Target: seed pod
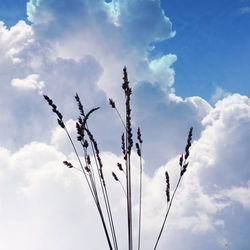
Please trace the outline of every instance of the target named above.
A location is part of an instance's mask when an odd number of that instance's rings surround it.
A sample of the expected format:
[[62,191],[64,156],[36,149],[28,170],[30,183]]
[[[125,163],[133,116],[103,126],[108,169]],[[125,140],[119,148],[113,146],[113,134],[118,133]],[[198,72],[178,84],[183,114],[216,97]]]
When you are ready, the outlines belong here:
[[115,109],[115,102],[111,99],[109,99],[109,103],[113,109],[114,107]]
[[170,186],[169,175],[167,171],[165,173],[166,187],[166,192],[167,202],[171,201],[170,200]]
[[115,181],[119,181],[119,180],[115,173],[113,172],[112,171],[112,175],[115,180]]
[[63,161],[63,164],[67,166],[69,168],[73,168],[73,165],[69,162],[67,161]]
[[121,163],[117,163],[117,165],[120,171],[123,171],[122,164]]

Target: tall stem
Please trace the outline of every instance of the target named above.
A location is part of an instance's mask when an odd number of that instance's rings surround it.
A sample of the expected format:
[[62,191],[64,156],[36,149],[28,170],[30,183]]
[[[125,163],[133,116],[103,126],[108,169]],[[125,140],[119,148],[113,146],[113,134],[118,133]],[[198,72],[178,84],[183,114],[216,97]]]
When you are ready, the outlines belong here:
[[[139,193],[139,220],[138,224],[139,228],[138,233],[138,250],[140,250],[141,240],[141,218],[142,202],[142,158],[140,155],[140,169],[139,186],[140,186]],[[142,149],[142,145],[140,142],[140,150]]]
[[127,187],[128,204],[128,230],[129,236],[128,234],[129,244],[129,250],[131,250],[133,249],[132,238],[132,206],[131,195],[132,197],[131,190],[131,170],[130,159],[130,155],[128,155],[127,165],[128,165],[127,183],[128,189]]
[[182,176],[180,176],[177,184],[174,191],[168,206],[166,214],[163,221],[161,229],[156,242],[154,248],[154,250],[156,250],[157,246],[159,241],[165,225],[170,209],[175,195],[180,183]]
[[102,171],[102,166],[101,159],[99,155],[99,150],[96,142],[92,134],[88,128],[86,126],[85,130],[87,131],[88,136],[89,136],[95,162],[97,168],[99,180],[103,195],[105,205],[108,217],[110,227],[114,245],[114,248],[118,250],[118,246],[116,236],[114,224],[112,214],[109,198]]
[[105,234],[110,250],[114,250],[113,249],[110,239],[108,231],[106,225],[105,221],[100,204],[98,198],[97,196],[96,198],[95,192],[91,186],[91,185],[84,170],[82,163],[79,156],[72,139],[66,127],[64,128],[69,139],[71,143],[78,160],[80,165],[83,172],[88,185],[93,197],[99,213],[104,230]]

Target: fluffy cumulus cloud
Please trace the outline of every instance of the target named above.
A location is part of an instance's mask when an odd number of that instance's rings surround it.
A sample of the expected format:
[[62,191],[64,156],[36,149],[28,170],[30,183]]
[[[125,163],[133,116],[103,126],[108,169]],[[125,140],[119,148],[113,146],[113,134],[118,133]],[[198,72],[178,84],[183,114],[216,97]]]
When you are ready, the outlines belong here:
[[[98,82],[99,87],[110,95],[118,95],[118,91],[122,66],[127,65],[130,73],[133,77],[132,82],[148,79],[153,82],[160,81],[162,85],[169,86],[173,85],[174,72],[171,66],[177,58],[173,55],[160,55],[151,63],[147,56],[150,50],[150,42],[159,41],[173,37],[175,33],[172,29],[172,25],[170,21],[162,10],[159,1],[115,1],[108,3],[100,0],[91,2],[85,1],[77,1],[73,2],[61,1],[60,6],[54,1],[31,1],[27,4],[27,8],[29,20],[34,23],[33,28],[37,35],[42,37],[53,49],[53,53],[58,57],[69,58],[78,60],[87,55],[93,56],[104,70]],[[163,73],[161,79],[156,71]],[[156,66],[157,59],[159,62]]]
[[11,84],[13,87],[25,90],[39,90],[39,93],[42,93],[42,90],[44,86],[44,81],[39,81],[39,75],[35,74],[30,74],[32,75],[29,75],[25,78],[24,79],[20,79],[16,78],[12,79]]
[[22,60],[18,56],[19,53],[27,47],[34,41],[33,38],[33,32],[32,28],[23,21],[19,21],[16,25],[12,27],[8,30],[5,26],[3,22],[0,22],[0,44],[1,49],[0,51],[2,55],[1,57],[1,61],[4,59],[9,58],[11,59],[13,63],[20,63]]
[[[17,151],[13,153],[1,147],[0,155],[3,166],[0,173],[1,181],[1,214],[3,223],[0,228],[4,246],[14,250],[18,244],[27,249],[32,249],[36,246],[57,249],[69,249],[73,246],[77,248],[83,245],[89,249],[97,249],[103,246],[105,241],[98,218],[85,181],[80,172],[63,166],[62,160],[69,160],[78,167],[75,157],[66,146],[67,142],[64,134],[58,129],[53,130],[51,145],[43,143],[33,142],[24,146]],[[212,175],[227,172],[233,172],[235,163],[221,162],[226,158],[230,158],[236,145],[244,143],[247,131],[235,135],[235,130],[238,130],[242,119],[250,123],[249,113],[250,109],[249,99],[235,94],[220,102],[216,108],[209,110],[203,120],[204,129],[199,139],[194,142],[191,152],[190,165],[177,194],[166,229],[159,247],[171,244],[174,249],[199,249],[207,240],[211,243],[203,249],[220,249],[220,241],[224,236],[223,231],[227,229],[228,217],[219,216],[236,204],[241,204],[243,209],[249,210],[248,189],[249,175],[247,166],[242,166],[241,173],[232,177],[236,179],[235,184],[228,183],[229,174],[222,175],[219,180]],[[143,249],[151,249],[163,218],[166,206],[164,171],[168,170],[170,175],[171,193],[176,183],[179,172],[178,166],[179,154],[160,167],[151,177],[144,172],[143,177],[144,182],[143,197]],[[102,157],[113,208],[119,242],[125,247],[126,243],[121,235],[126,234],[126,228],[121,219],[125,217],[125,202],[122,189],[111,177],[111,171],[115,171],[118,175],[120,180],[124,183],[124,175],[117,170],[116,163],[122,161],[122,156],[107,152],[103,152]],[[133,170],[133,190],[136,195],[138,191],[138,160],[134,153],[132,158]],[[239,139],[231,141],[232,147],[224,150],[223,156],[217,156],[217,148],[222,147],[222,141],[227,143],[235,136]],[[134,195],[134,218],[137,218],[138,206],[138,196]],[[231,116],[237,120],[231,131],[220,127],[230,127]],[[71,132],[73,131],[74,121],[65,122]],[[9,229],[17,240],[13,241],[7,237]],[[227,103],[231,103],[233,107],[224,109]],[[180,244],[175,242],[185,242],[185,248]],[[8,219],[10,211],[11,208],[12,220]],[[221,138],[215,138],[219,130]],[[245,178],[245,186],[239,183]],[[94,240],[98,233],[99,241]],[[206,240],[200,240],[205,234]],[[228,141],[221,140],[228,137]],[[234,112],[237,108],[237,116]],[[218,165],[223,169],[218,169]],[[246,152],[242,154],[247,156]]]
[[[131,84],[133,88],[133,125],[141,127],[144,141],[143,150],[144,173],[142,249],[152,249],[166,208],[164,171],[169,170],[172,193],[179,175],[178,160],[184,149],[189,127],[194,126],[194,142],[191,150],[190,163],[177,194],[159,249],[164,249],[170,245],[173,250],[221,249],[221,245],[231,244],[238,248],[244,245],[249,226],[239,227],[238,223],[249,217],[250,200],[249,193],[250,173],[248,163],[248,153],[250,138],[250,101],[248,97],[237,94],[230,94],[219,88],[210,101],[214,106],[199,97],[182,98],[175,93],[174,86],[175,72],[173,66],[178,56],[171,54],[158,54],[153,56],[151,42],[162,41],[173,37],[172,23],[161,8],[159,0],[151,1],[130,0],[126,1],[114,0],[108,3],[102,0],[89,1],[85,0],[64,1],[30,0],[27,4],[27,14],[31,25],[21,21],[9,29],[0,23],[0,73],[1,86],[0,99],[1,125],[0,136],[2,143],[0,150],[0,223],[1,245],[7,250],[60,249],[103,249],[105,238],[89,192],[79,171],[62,167],[62,161],[68,159],[78,166],[73,152],[62,129],[56,127],[56,120],[40,94],[45,93],[51,96],[64,116],[65,123],[75,138],[75,121],[78,115],[73,97],[78,91],[86,110],[96,106],[102,106],[88,121],[103,151],[102,155],[116,223],[118,238],[122,248],[126,249],[125,205],[122,188],[111,179],[114,168],[122,182],[124,177],[116,168],[117,161],[122,161],[120,149],[120,138],[122,130],[119,119],[107,104],[107,97],[113,97],[123,116],[121,82],[123,65],[127,65]],[[138,192],[138,159],[133,152],[132,162],[134,167],[133,191]],[[133,207],[135,222],[138,211],[138,198],[135,194]],[[231,237],[236,234],[244,237]]]
[[226,196],[230,199],[234,201],[239,202],[245,209],[249,209],[250,207],[250,180],[249,182],[248,180],[247,185],[243,186],[234,186],[231,188],[227,190],[222,190],[222,194]]

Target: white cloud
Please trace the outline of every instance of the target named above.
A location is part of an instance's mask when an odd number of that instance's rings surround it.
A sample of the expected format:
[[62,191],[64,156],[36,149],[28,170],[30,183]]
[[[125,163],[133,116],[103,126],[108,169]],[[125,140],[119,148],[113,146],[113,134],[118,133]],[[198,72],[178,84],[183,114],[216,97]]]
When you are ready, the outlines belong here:
[[230,199],[230,200],[235,201],[241,204],[244,208],[249,209],[250,209],[250,181],[248,181],[247,186],[248,187],[234,186],[231,188],[226,190],[222,190],[221,193]]
[[192,230],[194,232],[206,232],[211,230],[215,230],[215,226],[222,225],[222,226],[224,225],[223,221],[217,220],[219,221],[211,222],[211,219],[205,214],[199,214],[196,216],[185,217],[180,220],[182,220],[181,227],[179,228],[184,228],[188,230]]
[[[83,246],[88,249],[100,249],[106,244],[98,217],[85,182],[80,173],[72,169],[68,169],[62,164],[62,160],[70,159],[76,167],[77,163],[74,156],[61,153],[52,146],[37,142],[33,142],[13,153],[3,148],[0,149],[0,156],[3,166],[0,171],[1,186],[0,197],[0,217],[2,222],[0,227],[2,246],[11,250],[15,250],[18,244],[20,249],[30,250],[35,248],[39,250],[46,249],[66,250],[73,246],[76,247]],[[144,172],[143,221],[143,249],[150,249],[155,240],[159,227],[164,215],[166,200],[164,193],[165,187],[164,175],[165,167],[161,167],[153,177],[148,177]],[[119,172],[116,166],[117,161],[122,162],[122,157],[105,151],[102,156],[105,174],[111,201],[113,214],[116,225],[118,240],[125,249],[126,239],[121,236],[126,234],[126,212],[125,198],[119,185],[112,179],[111,171],[116,171],[122,182],[125,177]],[[171,226],[170,234],[180,229],[189,234],[191,229],[195,232],[209,232],[222,223],[218,220],[214,222],[206,213],[195,214],[195,210],[187,216],[188,203],[179,202],[186,196],[181,194],[183,190],[178,191],[179,198],[175,202],[169,221]],[[139,173],[138,160],[134,153],[132,157],[133,171],[133,190],[136,194],[138,190],[137,177]],[[138,197],[134,194],[134,221],[136,225],[138,205]],[[183,183],[183,189],[193,189],[191,184]],[[10,233],[15,237],[15,242],[8,237]],[[178,159],[174,158],[171,164],[175,165]],[[96,234],[100,240],[95,242]],[[160,245],[165,246],[164,239]],[[8,216],[12,213],[12,219]],[[145,235],[149,233],[150,237]]]
[[8,30],[5,26],[3,22],[0,22],[0,51],[3,56],[5,56],[0,59],[0,63],[4,58],[9,58],[11,59],[13,63],[18,63],[22,62],[22,60],[18,55],[21,51],[28,47],[34,42],[33,31],[31,26],[26,24],[24,21],[19,21],[16,25],[12,27]]
[[[169,85],[167,86],[163,86],[163,88],[164,89],[167,87],[171,87],[174,83],[174,79],[175,73],[173,69],[174,68],[170,68],[177,59],[176,55],[169,54],[153,60],[149,63],[149,67],[154,78],[153,80],[160,82],[163,85],[164,83]],[[150,77],[149,79],[147,78],[148,81],[150,81]]]
[[213,95],[211,96],[210,101],[213,105],[214,104],[218,101],[226,97],[231,94],[220,87],[217,86]]
[[[148,58],[149,44],[154,41],[164,40],[173,37],[175,33],[172,30],[172,25],[170,21],[162,10],[159,1],[130,1],[126,2],[120,1],[114,1],[107,3],[101,0],[97,0],[93,1],[87,5],[85,1],[77,1],[73,4],[62,0],[59,8],[55,1],[44,1],[30,1],[28,4],[28,13],[29,19],[34,23],[33,27],[38,37],[50,45],[53,57],[80,60],[87,55],[92,55],[102,68],[103,72],[98,80],[98,86],[109,96],[115,97],[116,96],[120,97],[120,92],[121,70],[125,65],[128,67],[131,83],[135,84],[137,81],[146,80],[159,81],[164,86],[172,85],[174,80],[174,71],[171,67],[176,58],[174,55],[167,55],[162,58],[165,64],[161,68],[161,77],[150,68]],[[51,15],[52,19],[43,18],[44,15]],[[109,19],[113,14],[113,19]],[[136,39],[133,37],[136,33]],[[115,19],[115,23],[111,20]]]
[[250,7],[248,6],[240,8],[239,13],[240,15],[249,14],[250,14]]
[[[43,247],[65,250],[72,244],[76,247],[84,244],[85,247],[99,249],[104,243],[101,227],[96,227],[99,222],[92,203],[85,185],[81,184],[82,180],[76,171],[67,169],[62,166],[61,160],[69,159],[75,164],[74,156],[67,150],[67,155],[60,152],[58,148],[64,150],[65,136],[56,130],[52,136],[53,144],[58,144],[57,148],[42,143],[34,142],[25,146],[15,153],[11,153],[4,148],[0,150],[1,161],[5,167],[1,169],[0,175],[2,188],[1,202],[1,211],[3,215],[8,215],[8,208],[12,206],[15,222],[4,220],[0,229],[4,239],[2,244],[11,250],[16,248],[16,244],[8,240],[6,228],[10,229],[13,235],[18,235],[19,228],[25,228],[24,233],[33,236],[33,240],[29,241],[23,235],[17,236],[17,243],[25,249],[31,250],[36,245]],[[229,168],[234,171],[234,164],[229,165],[220,160],[215,149],[221,146],[222,141],[233,137],[235,129],[242,125],[242,121],[250,121],[249,112],[249,99],[238,95],[232,95],[218,103],[214,109],[209,108],[202,116],[206,116],[203,121],[204,129],[200,138],[194,144],[191,149],[190,165],[184,178],[170,214],[166,235],[175,235],[170,242],[178,236],[179,241],[184,235],[196,240],[204,233],[210,238],[213,232],[224,228],[226,218],[220,218],[219,214],[223,212],[233,201],[244,202],[241,198],[248,191],[232,187],[225,191],[221,191],[227,176],[222,176],[213,180],[220,188],[216,190],[207,177],[211,171],[218,171],[217,164],[222,168]],[[143,224],[143,249],[150,249],[157,235],[164,213],[166,203],[164,193],[165,187],[164,172],[167,168],[170,174],[172,190],[178,176],[178,155],[169,161],[165,166],[159,168],[151,178],[144,173]],[[122,157],[105,151],[102,156],[113,207],[115,221],[121,245],[125,247],[125,243],[121,239],[126,232],[120,218],[125,218],[123,193],[121,188],[112,180],[111,171],[116,169],[116,161],[122,161]],[[230,126],[231,115],[237,121],[231,131],[219,128]],[[133,157],[132,162],[134,166],[133,173],[138,177],[138,159]],[[245,133],[241,130],[239,137],[234,143],[242,143],[245,139]],[[232,147],[220,154],[222,158],[229,157],[232,153]],[[83,242],[96,237],[95,233],[100,234],[100,240],[89,245],[91,241]],[[164,247],[169,245],[169,239],[165,240],[165,234],[159,246]],[[192,246],[192,243],[186,242],[186,249],[200,249]],[[135,194],[134,212],[138,210],[138,205]],[[184,249],[177,244],[171,247],[175,250]],[[44,236],[51,246],[43,244]],[[12,195],[12,201],[7,200],[7,193]],[[69,121],[69,127],[73,129],[74,121]],[[138,190],[138,183],[134,183],[133,190]],[[84,231],[84,237],[74,237],[82,234]],[[212,249],[217,249],[216,242]],[[217,139],[217,131],[221,132]],[[233,194],[230,199],[228,192]],[[19,209],[18,214],[13,208]],[[177,234],[178,230],[185,233]],[[50,225],[48,230],[46,224]],[[15,221],[19,221],[18,226]],[[123,175],[118,176],[122,179]]]
[[[201,195],[200,205],[204,205],[206,210],[210,213],[214,213],[226,207],[231,206],[233,201],[239,202],[247,209],[249,205],[248,188],[241,187],[240,183],[245,182],[249,182],[250,178],[250,172],[247,164],[248,160],[249,137],[250,115],[250,103],[249,98],[236,94],[227,97],[216,103],[215,108],[211,110],[203,120],[204,129],[201,134],[200,138],[193,146],[191,155],[193,168],[199,173],[199,181],[203,187],[205,187],[204,192],[210,195],[204,200]],[[207,186],[202,185],[203,181]]]
[[27,78],[20,79],[16,78],[12,79],[11,84],[14,87],[19,89],[28,90],[38,90],[40,94],[42,94],[42,90],[44,87],[45,86],[44,81],[39,81],[39,75],[35,74],[31,74],[26,77]]
[[[228,218],[220,215],[235,201],[240,202],[245,208],[249,209],[249,199],[243,200],[250,188],[242,185],[250,180],[248,168],[245,163],[248,159],[250,116],[250,99],[240,95],[226,95],[220,88],[213,101],[218,101],[213,108],[201,97],[191,97],[184,99],[175,95],[173,87],[175,71],[172,67],[177,58],[175,55],[159,55],[153,60],[149,59],[150,42],[164,40],[174,36],[171,22],[161,10],[159,1],[114,1],[108,4],[101,0],[85,1],[60,1],[39,1],[31,0],[28,4],[28,16],[34,25],[28,25],[21,21],[10,29],[0,23],[0,51],[4,56],[0,59],[1,67],[4,73],[0,76],[2,90],[0,94],[1,123],[0,139],[5,143],[12,138],[12,143],[0,150],[2,166],[0,170],[0,208],[2,245],[9,250],[23,249],[28,250],[39,249],[67,250],[83,246],[87,249],[102,249],[105,242],[99,222],[88,193],[77,173],[64,168],[60,162],[66,158],[74,159],[65,141],[64,131],[54,128],[56,120],[34,91],[25,100],[19,91],[14,91],[10,84],[23,89],[41,89],[54,99],[72,131],[75,123],[71,119],[77,119],[76,106],[73,99],[75,92],[79,93],[86,108],[98,105],[102,106],[102,112],[96,114],[96,120],[91,121],[102,148],[114,149],[117,154],[103,153],[111,194],[114,199],[114,212],[120,239],[126,234],[122,219],[126,217],[123,207],[122,190],[112,181],[110,173],[112,168],[121,157],[119,153],[120,145],[116,141],[122,131],[115,121],[106,126],[107,122],[116,120],[105,105],[106,97],[99,87],[109,96],[120,101],[121,70],[124,65],[128,65],[129,79],[134,88],[133,94],[135,122],[141,125],[145,144],[143,151],[145,155],[144,225],[143,234],[144,249],[150,249],[165,211],[164,182],[164,172],[166,168],[170,170],[172,187],[178,175],[178,154],[182,152],[185,146],[186,134],[190,126],[194,126],[194,136],[196,141],[192,147],[190,166],[178,192],[169,221],[166,236],[161,243],[163,247],[171,245],[173,250],[184,249],[180,242],[186,242],[186,249],[201,249],[198,244],[194,246],[194,242],[199,241],[202,233],[210,240],[207,249],[219,249],[213,241],[228,222]],[[86,244],[86,239],[93,239],[91,246]],[[134,202],[134,211],[138,210],[138,203]],[[16,240],[9,239],[10,233]],[[138,189],[138,184],[134,184],[134,189]],[[98,241],[94,240],[96,236],[100,237]],[[158,172],[153,171],[160,166]],[[126,243],[122,242],[123,249]]]

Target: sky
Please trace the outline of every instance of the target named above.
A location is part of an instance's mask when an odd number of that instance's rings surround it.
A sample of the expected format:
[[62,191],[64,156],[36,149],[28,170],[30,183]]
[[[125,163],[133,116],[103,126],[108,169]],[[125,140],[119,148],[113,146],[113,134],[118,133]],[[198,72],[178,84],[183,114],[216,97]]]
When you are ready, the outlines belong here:
[[[112,180],[111,171],[117,171],[116,163],[123,158],[120,146],[120,137],[123,129],[118,117],[108,104],[108,98],[113,98],[123,117],[124,113],[124,99],[121,87],[123,66],[127,66],[130,83],[133,89],[132,102],[133,129],[140,125],[143,139],[143,170],[142,250],[152,249],[166,210],[165,183],[165,170],[169,172],[172,193],[179,174],[178,161],[184,151],[189,127],[193,127],[193,142],[190,153],[189,165],[177,193],[158,249],[187,250],[214,249],[247,250],[250,245],[249,233],[250,205],[250,171],[249,160],[250,136],[250,72],[249,68],[250,48],[250,0],[193,1],[187,0],[115,0],[111,1],[95,0],[28,0],[0,0],[0,7],[0,163],[0,236],[1,248],[5,250],[53,250],[108,249],[97,212],[80,172],[63,166],[62,161],[69,160],[78,165],[65,133],[57,124],[56,118],[41,95],[46,94],[52,98],[64,116],[64,122],[75,139],[75,122],[79,115],[74,98],[75,92],[79,94],[86,110],[101,106],[90,119],[89,124],[97,139],[104,165],[104,172],[108,185],[120,249],[127,249],[125,198],[120,187]],[[138,218],[138,187],[139,162],[134,150],[132,154],[133,178],[133,215]],[[134,220],[134,237],[136,243],[137,224]]]

